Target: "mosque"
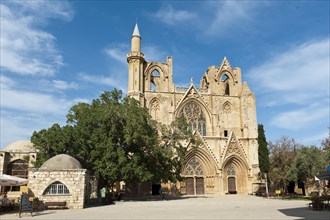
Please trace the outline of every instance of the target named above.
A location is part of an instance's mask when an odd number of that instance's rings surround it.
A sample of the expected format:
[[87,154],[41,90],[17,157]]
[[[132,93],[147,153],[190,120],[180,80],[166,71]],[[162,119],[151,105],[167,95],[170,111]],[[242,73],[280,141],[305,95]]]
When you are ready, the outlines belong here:
[[183,116],[187,119],[191,130],[202,143],[196,150],[192,150],[193,146],[189,142],[186,146],[189,150],[186,156],[186,162],[182,173],[186,180],[177,185],[181,194],[192,195],[215,194],[249,194],[253,193],[259,171],[258,158],[258,153],[256,105],[255,97],[246,82],[242,82],[241,68],[232,67],[226,57],[221,61],[219,66],[211,66],[201,75],[199,87],[192,82],[188,88],[177,87],[173,82],[173,58],[168,56],[165,62],[153,61],[146,61],[141,46],[141,36],[139,31],[138,24],[136,24],[131,39],[131,51],[127,54],[128,70],[128,96],[135,98],[143,107],[147,107],[152,117],[157,121],[168,125],[178,117]]

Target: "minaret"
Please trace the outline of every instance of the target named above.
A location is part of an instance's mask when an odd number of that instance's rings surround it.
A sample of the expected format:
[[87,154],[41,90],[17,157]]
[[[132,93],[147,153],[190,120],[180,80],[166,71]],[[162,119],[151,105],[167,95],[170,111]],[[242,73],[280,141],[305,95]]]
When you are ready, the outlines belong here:
[[144,107],[144,77],[143,73],[144,69],[144,61],[145,63],[144,55],[141,51],[141,38],[138,27],[138,24],[136,23],[131,39],[131,52],[129,52],[127,56],[128,68],[128,90],[127,95],[134,98],[139,101],[141,106]]

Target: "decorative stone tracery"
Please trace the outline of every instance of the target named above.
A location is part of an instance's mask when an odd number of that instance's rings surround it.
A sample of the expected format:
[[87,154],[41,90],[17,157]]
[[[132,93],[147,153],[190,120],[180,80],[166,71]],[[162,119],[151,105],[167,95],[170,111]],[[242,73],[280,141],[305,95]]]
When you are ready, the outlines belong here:
[[230,175],[234,176],[235,174],[235,170],[233,164],[232,163],[228,165],[227,170],[227,175],[230,176]]
[[152,100],[151,101],[149,107],[151,116],[156,120],[157,120],[160,115],[160,103],[158,99],[156,98]]
[[225,102],[227,103],[224,103],[223,108],[223,113],[229,114],[230,112],[231,114],[232,108],[229,102]]
[[203,171],[202,166],[195,156],[194,158],[193,158],[188,162],[184,172],[185,175],[203,175]]
[[184,106],[182,109],[180,114],[178,115],[185,117],[188,122],[189,126],[192,131],[198,130],[199,131],[201,135],[205,136],[206,134],[206,120],[203,112],[201,108],[196,102],[192,101],[191,101],[184,105]]

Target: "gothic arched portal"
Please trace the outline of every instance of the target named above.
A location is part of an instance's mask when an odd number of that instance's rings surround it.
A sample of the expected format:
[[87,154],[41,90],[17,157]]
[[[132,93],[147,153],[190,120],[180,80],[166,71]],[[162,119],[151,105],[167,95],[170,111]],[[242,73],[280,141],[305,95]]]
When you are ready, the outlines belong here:
[[231,194],[243,194],[247,193],[247,179],[248,169],[246,165],[242,160],[241,158],[236,155],[230,158],[225,162],[224,171],[224,192]]
[[185,176],[186,180],[185,189],[186,187],[186,194],[189,195],[201,195],[205,193],[204,186],[204,174],[203,167],[199,160],[195,157],[194,157],[189,160],[184,169],[183,175]]

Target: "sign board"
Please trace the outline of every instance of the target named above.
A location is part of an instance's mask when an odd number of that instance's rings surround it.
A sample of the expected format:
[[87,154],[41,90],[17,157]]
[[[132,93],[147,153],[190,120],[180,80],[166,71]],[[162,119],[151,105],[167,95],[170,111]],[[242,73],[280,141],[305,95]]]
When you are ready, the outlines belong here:
[[27,194],[22,194],[20,200],[20,206],[19,213],[19,217],[21,217],[21,213],[24,212],[31,212],[31,216],[33,216],[33,206],[32,204],[34,203],[30,203],[29,199],[29,195]]
[[297,188],[296,190],[296,194],[301,195],[303,194],[303,192],[302,188]]
[[281,190],[277,190],[274,192],[278,195],[281,194]]
[[28,186],[20,186],[20,192],[24,193],[28,193]]

